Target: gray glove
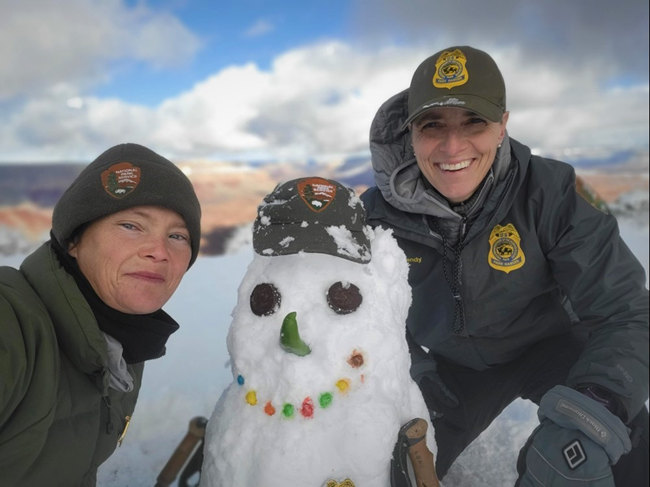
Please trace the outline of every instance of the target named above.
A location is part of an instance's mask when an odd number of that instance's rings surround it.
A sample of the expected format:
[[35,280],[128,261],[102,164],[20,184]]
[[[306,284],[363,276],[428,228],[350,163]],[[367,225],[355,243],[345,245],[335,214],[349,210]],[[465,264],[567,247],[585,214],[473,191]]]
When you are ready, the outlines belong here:
[[[632,450],[628,430],[620,419],[600,404],[581,393],[565,386],[555,386],[542,397],[538,413],[541,424],[534,430],[529,440],[530,448],[523,450],[518,463],[518,469],[521,476],[517,486],[522,487],[574,487],[588,485],[592,487],[615,487],[610,465],[615,464],[621,456]],[[525,466],[522,457],[525,453]]]

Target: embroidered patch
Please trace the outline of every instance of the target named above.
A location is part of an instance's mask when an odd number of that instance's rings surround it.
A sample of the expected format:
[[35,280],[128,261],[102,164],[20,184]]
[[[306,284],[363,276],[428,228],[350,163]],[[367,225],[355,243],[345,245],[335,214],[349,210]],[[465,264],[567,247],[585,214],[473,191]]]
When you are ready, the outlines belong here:
[[445,51],[436,62],[436,69],[433,78],[433,85],[437,88],[451,88],[465,84],[469,78],[469,73],[466,68],[466,58],[461,50],[457,49],[452,52]]
[[336,196],[336,186],[324,179],[320,178],[308,178],[299,182],[297,186],[299,195],[311,210],[317,212],[322,212]]
[[489,241],[490,249],[488,256],[488,263],[493,268],[507,273],[520,268],[525,264],[525,256],[521,244],[521,238],[513,224],[509,224],[505,226],[496,225],[491,232]]
[[133,192],[140,182],[141,175],[141,171],[139,167],[135,166],[128,162],[121,162],[110,167],[101,174],[102,184],[107,193],[113,197],[120,199]]
[[578,439],[577,439],[566,445],[562,450],[564,459],[570,469],[574,470],[581,465],[585,463],[588,459],[586,454],[582,445]]

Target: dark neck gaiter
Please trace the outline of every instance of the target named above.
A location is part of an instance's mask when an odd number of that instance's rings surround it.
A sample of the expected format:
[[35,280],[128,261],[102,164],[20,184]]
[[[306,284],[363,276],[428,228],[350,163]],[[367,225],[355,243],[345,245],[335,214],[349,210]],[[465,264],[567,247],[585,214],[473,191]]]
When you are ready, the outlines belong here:
[[165,354],[165,345],[170,335],[179,329],[179,325],[161,309],[153,313],[140,315],[122,313],[106,305],[99,297],[81,271],[76,260],[52,237],[50,243],[63,267],[74,279],[79,289],[90,306],[101,330],[120,342],[123,347],[123,357],[128,364],[138,363],[151,359],[159,358]]

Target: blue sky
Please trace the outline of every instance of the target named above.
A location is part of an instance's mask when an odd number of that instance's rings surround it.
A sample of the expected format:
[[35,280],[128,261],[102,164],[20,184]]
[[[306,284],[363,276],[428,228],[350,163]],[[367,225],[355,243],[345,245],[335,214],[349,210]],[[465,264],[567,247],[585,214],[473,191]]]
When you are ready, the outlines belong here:
[[126,141],[139,142],[173,159],[280,160],[345,157],[368,154],[367,134],[374,114],[385,99],[407,87],[418,63],[436,51],[452,45],[470,45],[486,50],[496,59],[507,81],[510,135],[539,151],[556,153],[582,151],[597,154],[621,149],[648,150],[648,1],[642,0],[494,0],[355,0],[305,1],[77,0],[0,0],[0,162],[23,161],[91,160],[107,147]]
[[[203,0],[193,1],[156,0],[145,3],[152,9],[169,13],[177,18],[197,36],[201,45],[195,55],[180,61],[178,66],[162,69],[143,62],[116,67],[129,75],[124,77],[116,76],[109,82],[98,87],[95,94],[108,97],[116,96],[124,100],[152,106],[171,96],[190,89],[197,80],[203,79],[225,67],[243,62],[254,62],[264,69],[268,69],[274,57],[297,46],[328,39],[346,40],[350,38],[347,20],[350,10],[350,2],[343,0],[319,1],[289,1],[273,2],[262,0],[245,0],[224,2]],[[137,6],[143,2],[129,1],[127,5]]]

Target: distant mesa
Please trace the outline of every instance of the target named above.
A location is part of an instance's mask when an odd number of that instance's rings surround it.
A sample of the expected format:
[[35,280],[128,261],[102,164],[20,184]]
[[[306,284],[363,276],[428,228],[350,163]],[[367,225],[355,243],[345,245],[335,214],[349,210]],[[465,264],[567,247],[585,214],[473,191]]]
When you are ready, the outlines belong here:
[[[280,182],[308,175],[315,175],[338,180],[360,192],[371,186],[373,178],[370,162],[368,158],[343,161],[339,164],[322,164],[314,163],[307,165],[284,163],[262,164],[250,164],[230,162],[194,161],[177,163],[192,181],[203,208],[201,252],[206,255],[219,255],[235,250],[234,246],[245,245],[249,240],[250,227],[256,215],[257,207],[264,197]],[[52,209],[65,190],[84,168],[86,164],[64,163],[40,164],[0,164],[0,256],[29,252],[49,237]],[[337,174],[337,167],[345,167],[345,174]]]
[[[258,204],[279,182],[306,176],[318,176],[339,181],[353,188],[358,195],[374,184],[374,176],[369,156],[356,156],[333,161],[310,160],[303,164],[286,162],[256,163],[207,161],[194,161],[176,162],[193,183],[203,209],[201,252],[206,255],[219,255],[233,251],[240,246],[250,243],[250,227],[255,217]],[[0,164],[0,256],[29,252],[49,237],[52,209],[65,190],[83,169],[86,164],[64,163],[42,164]],[[648,150],[639,152],[620,152],[608,154],[584,154],[571,160],[581,177],[607,202],[615,215],[624,217],[640,214],[646,226],[648,218]],[[620,195],[636,194],[623,200],[618,202]],[[562,153],[555,157],[562,160]]]

